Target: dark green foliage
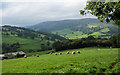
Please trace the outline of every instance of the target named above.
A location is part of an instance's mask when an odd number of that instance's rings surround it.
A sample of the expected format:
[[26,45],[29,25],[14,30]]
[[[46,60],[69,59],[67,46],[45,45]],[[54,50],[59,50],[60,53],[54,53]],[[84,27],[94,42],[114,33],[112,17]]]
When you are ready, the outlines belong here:
[[56,41],[52,46],[56,51],[61,51],[62,49],[61,50],[62,43],[60,41]]
[[2,43],[2,53],[4,53],[15,52],[19,49],[17,48],[20,48],[20,46],[19,42],[17,42],[13,44]]
[[120,33],[119,33],[115,35],[110,38],[110,39],[112,43],[113,47],[117,47],[120,48]]
[[87,38],[83,38],[79,40],[76,40],[65,42],[56,41],[53,45],[53,48],[57,51],[71,49],[75,49],[87,47],[108,47],[106,48],[115,47],[120,47],[118,46],[120,43],[118,44],[117,40],[118,42],[118,38],[114,36],[110,39],[106,38],[95,38],[92,36],[88,36]]
[[101,23],[102,22],[105,20],[108,24],[110,21],[113,21],[113,24],[120,26],[120,1],[118,2],[91,2],[89,0],[85,8],[83,9],[85,10],[80,10],[80,14],[83,15],[87,15],[85,14],[89,13],[93,15],[97,16]]

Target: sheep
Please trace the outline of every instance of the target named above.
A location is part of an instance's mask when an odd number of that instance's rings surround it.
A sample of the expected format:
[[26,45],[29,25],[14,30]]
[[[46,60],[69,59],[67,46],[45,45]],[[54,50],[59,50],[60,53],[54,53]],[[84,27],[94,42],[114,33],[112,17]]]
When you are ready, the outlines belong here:
[[69,54],[69,51],[66,53]]
[[80,54],[80,51],[78,51],[76,52]]
[[54,54],[57,55],[57,53]]
[[26,54],[24,57],[25,58],[27,58]]
[[52,53],[53,52],[48,53],[51,55]]
[[36,56],[37,57],[39,57],[38,53]]
[[39,57],[39,55],[36,56]]
[[73,51],[72,54],[75,54],[75,51]]
[[61,51],[59,54],[62,55]]

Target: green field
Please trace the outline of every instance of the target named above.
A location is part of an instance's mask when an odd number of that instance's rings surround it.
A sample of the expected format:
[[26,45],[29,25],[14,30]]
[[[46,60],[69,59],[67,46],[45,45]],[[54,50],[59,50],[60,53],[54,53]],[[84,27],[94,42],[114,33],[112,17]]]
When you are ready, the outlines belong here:
[[109,28],[105,28],[105,29],[100,30],[100,32],[108,32],[109,30]]
[[94,28],[99,26],[93,25],[88,25],[89,28]]
[[[48,40],[43,40],[41,41],[38,39],[33,40],[28,38],[26,39],[27,38],[14,37],[11,36],[7,37],[4,36],[2,39],[3,44],[4,43],[7,43],[12,44],[18,42],[20,43],[20,49],[19,47],[20,52],[21,50],[26,52],[26,51],[30,50],[34,50],[41,49],[41,44],[45,44],[45,46]],[[53,43],[53,41],[48,41],[51,43]]]
[[[26,58],[21,58],[13,59],[3,60],[2,63],[2,72],[5,73],[116,73],[120,72],[118,69],[118,64],[119,66],[120,62],[118,62],[118,49],[116,48],[84,48],[80,48],[82,49],[78,49],[62,51],[62,53],[64,54],[60,55],[51,54],[53,55],[46,54],[38,56],[40,57],[33,56]],[[78,50],[82,53],[73,55],[70,53],[73,51],[78,51]],[[71,54],[66,54],[67,51],[71,52],[69,53]]]
[[[110,31],[110,29],[105,27],[103,28],[102,26],[98,25],[90,25],[88,24],[87,26],[90,32],[91,30],[91,33],[90,34],[82,32],[81,30],[79,31],[72,30],[68,28],[69,29],[64,29],[60,30],[52,31],[53,34],[57,34],[63,37],[70,39],[78,39],[87,37],[91,35],[95,37],[99,37],[102,36],[103,38],[109,37],[105,35],[109,34],[106,32]],[[77,25],[79,26],[75,26],[79,29],[77,30],[81,29],[81,26]],[[99,30],[95,31],[96,27],[98,29]],[[101,30],[101,28],[102,28],[102,29]],[[86,31],[87,31],[87,30],[86,29]],[[103,36],[104,34],[104,37]]]
[[89,35],[91,35],[97,37],[101,35],[107,35],[100,32],[95,32]]
[[[83,38],[88,36],[89,35],[82,33],[84,32],[79,31],[75,31],[68,29],[62,29],[64,30],[60,30],[52,32],[53,34],[57,34],[56,33],[63,37],[65,36],[66,38],[73,39]],[[73,33],[73,34],[72,35],[72,33]]]

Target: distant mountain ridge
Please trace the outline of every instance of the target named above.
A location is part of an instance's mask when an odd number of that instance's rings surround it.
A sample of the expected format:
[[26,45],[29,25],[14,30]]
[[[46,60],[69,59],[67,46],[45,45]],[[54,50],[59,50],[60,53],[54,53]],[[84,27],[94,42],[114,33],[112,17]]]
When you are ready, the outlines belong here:
[[[106,24],[108,23],[100,23],[98,19],[90,18],[87,18],[83,19],[74,19],[68,20],[52,21],[48,21],[36,24],[36,25],[28,27],[35,30],[46,32],[49,32],[60,35],[64,37],[71,38],[75,39],[90,36],[88,35],[92,35],[96,37],[106,37],[110,36],[117,33],[117,27],[113,25],[111,24],[113,23]],[[96,36],[96,34],[100,34],[98,35]]]

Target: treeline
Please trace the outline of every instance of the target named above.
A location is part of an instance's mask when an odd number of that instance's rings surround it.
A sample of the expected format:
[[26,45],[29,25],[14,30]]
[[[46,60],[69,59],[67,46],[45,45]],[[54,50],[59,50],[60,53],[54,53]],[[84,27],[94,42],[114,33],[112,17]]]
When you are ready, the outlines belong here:
[[20,46],[19,42],[17,42],[13,44],[2,43],[2,54],[12,52],[17,52],[19,50],[17,49],[21,47]]
[[109,48],[113,47],[117,48],[120,47],[120,38],[119,40],[120,36],[120,32],[119,34],[115,35],[108,39],[109,38],[95,38],[92,36],[88,36],[87,38],[83,38],[79,40],[72,40],[65,42],[59,41],[55,41],[57,42],[53,43],[53,46],[52,47],[57,51],[65,50],[70,49],[74,49],[88,47],[105,47]]

